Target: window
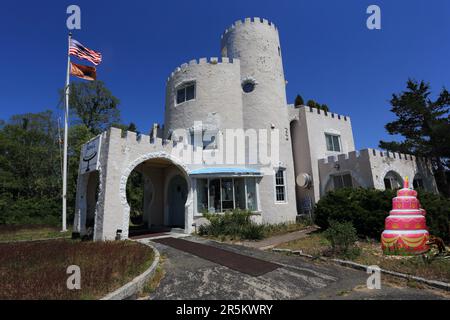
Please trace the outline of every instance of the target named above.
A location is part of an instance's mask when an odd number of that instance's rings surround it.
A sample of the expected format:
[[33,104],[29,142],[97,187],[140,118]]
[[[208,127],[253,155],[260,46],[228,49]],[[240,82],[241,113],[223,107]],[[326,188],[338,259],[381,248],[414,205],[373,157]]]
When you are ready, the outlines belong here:
[[286,170],[279,168],[275,174],[275,192],[276,202],[286,202],[286,195],[285,176],[285,171]]
[[334,189],[349,188],[353,187],[352,179],[351,174],[347,173],[348,174],[338,175],[334,175],[333,178]]
[[246,178],[220,178],[206,179],[208,178],[197,179],[197,212],[222,212],[235,209],[247,209],[251,211],[258,211],[257,204],[256,181],[255,177],[250,177]]
[[176,104],[180,104],[186,101],[192,100],[195,99],[195,83],[188,83],[190,84],[185,84],[177,88],[176,103]]
[[339,135],[325,134],[326,139],[327,149],[328,151],[341,152],[340,140],[340,136]]
[[[203,150],[213,150],[218,148],[217,141],[217,139],[218,131],[204,130],[202,130],[202,136],[200,139],[199,134],[200,136],[199,132],[191,131],[191,139],[190,143],[195,146],[202,146]],[[201,144],[197,141],[195,139],[201,140]]]
[[217,143],[216,139],[218,132],[216,131],[204,131],[203,134],[203,150],[210,150],[217,149]]
[[233,183],[233,179],[229,178],[225,179],[221,179],[222,199],[222,210],[230,210],[234,209],[234,204]]
[[250,80],[247,80],[242,83],[242,88],[245,93],[249,93],[253,91],[254,91],[255,87],[255,82]]
[[256,183],[256,178],[247,178],[246,181],[246,186],[247,202],[246,200],[247,205],[247,209],[251,211],[257,211],[257,202]]
[[203,212],[208,211],[208,181],[205,179],[198,179],[197,182],[197,212]]

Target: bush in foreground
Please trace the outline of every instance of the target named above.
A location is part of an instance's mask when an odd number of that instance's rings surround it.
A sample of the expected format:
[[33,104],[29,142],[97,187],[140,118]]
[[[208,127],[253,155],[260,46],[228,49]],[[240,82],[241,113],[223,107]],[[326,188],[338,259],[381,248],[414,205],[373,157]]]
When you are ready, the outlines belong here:
[[235,210],[231,212],[225,212],[224,214],[204,213],[203,215],[209,222],[209,224],[201,225],[199,228],[199,235],[206,236],[220,237],[227,236],[233,238],[257,240],[264,238],[264,226],[255,223],[250,218],[252,214],[250,211],[242,210]]
[[333,253],[344,256],[349,255],[356,254],[355,246],[354,248],[355,243],[358,239],[356,230],[353,226],[351,222],[343,222],[329,221],[329,227],[324,233],[325,238],[330,242],[332,247]]
[[264,238],[286,233],[302,230],[309,225],[307,221],[300,223],[259,224],[255,223],[251,218],[252,214],[250,211],[242,210],[237,209],[230,212],[226,212],[222,214],[208,213],[203,213],[203,215],[210,223],[199,226],[199,234],[202,236],[209,236],[221,238],[241,239],[252,240],[259,240]]

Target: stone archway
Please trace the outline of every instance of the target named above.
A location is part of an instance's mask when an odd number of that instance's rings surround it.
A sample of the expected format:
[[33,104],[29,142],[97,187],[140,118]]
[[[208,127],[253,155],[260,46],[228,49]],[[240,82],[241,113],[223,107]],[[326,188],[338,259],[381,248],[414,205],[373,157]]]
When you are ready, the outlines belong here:
[[393,190],[402,188],[403,182],[403,180],[400,174],[393,170],[390,170],[384,175],[383,180],[385,188],[386,189],[393,189]]
[[[184,206],[185,218],[184,229],[186,233],[190,232],[190,225],[193,219],[193,211],[191,207],[193,201],[193,197],[191,187],[191,182],[189,176],[187,167],[177,158],[165,152],[151,152],[153,153],[148,153],[141,156],[136,159],[129,164],[124,171],[121,177],[119,194],[123,212],[122,219],[122,238],[128,238],[130,213],[130,207],[127,200],[126,189],[128,178],[133,170],[138,166],[146,162],[150,162],[158,160],[163,160],[170,164],[177,169],[179,175],[185,179],[187,186],[187,199]],[[164,202],[160,204],[163,206],[164,216],[163,221],[165,222],[166,211],[167,206],[165,202],[167,197],[163,196],[159,201]],[[165,193],[167,183],[163,181],[161,188]],[[154,202],[158,201],[156,198]],[[154,186],[156,190],[158,188]]]

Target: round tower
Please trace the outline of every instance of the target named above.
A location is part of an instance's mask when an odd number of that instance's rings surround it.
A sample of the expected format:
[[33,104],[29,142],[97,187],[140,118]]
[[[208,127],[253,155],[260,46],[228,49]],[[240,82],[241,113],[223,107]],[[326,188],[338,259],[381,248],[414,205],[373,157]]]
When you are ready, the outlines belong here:
[[[272,168],[268,168],[273,176],[267,176],[261,180],[259,187],[261,204],[264,209],[263,222],[272,223],[287,221],[295,221],[296,214],[295,179],[293,165],[292,147],[289,132],[290,128],[286,95],[286,84],[284,75],[278,30],[274,24],[265,19],[257,18],[247,18],[243,21],[237,21],[223,33],[221,41],[221,53],[223,57],[240,60],[240,71],[243,109],[242,113],[244,129],[252,129],[256,130],[265,129],[269,138],[271,132],[277,128],[279,135],[279,163],[272,163]],[[271,147],[268,140],[269,149]]]
[[222,34],[221,51],[223,57],[241,60],[241,84],[243,92],[243,116],[245,128],[270,128],[273,123],[280,131],[289,128],[287,113],[285,82],[278,31],[274,24],[265,19],[255,18],[246,18],[243,22],[238,20]]
[[166,138],[170,132],[179,129],[192,129],[195,123],[201,121],[204,128],[222,130],[229,128],[243,128],[241,91],[240,82],[240,68],[238,60],[230,60],[226,57],[221,59],[216,58],[193,60],[177,68],[170,76],[167,81],[166,88],[165,127]]

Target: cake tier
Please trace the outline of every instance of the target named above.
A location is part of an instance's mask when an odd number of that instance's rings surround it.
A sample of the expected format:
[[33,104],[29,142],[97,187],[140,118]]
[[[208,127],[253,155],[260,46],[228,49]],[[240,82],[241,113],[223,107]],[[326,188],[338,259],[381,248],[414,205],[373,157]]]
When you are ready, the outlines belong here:
[[382,249],[385,254],[394,254],[413,255],[420,254],[426,252],[429,248],[427,244],[426,244],[429,238],[429,234],[427,230],[407,230],[409,231],[401,230],[386,230],[381,234],[381,239]]
[[404,197],[397,197],[393,198],[392,203],[393,209],[418,209],[420,208],[420,204],[418,199],[414,197],[408,197],[402,196]]
[[417,197],[417,191],[416,191],[412,189],[404,188],[397,191],[397,196],[399,197],[404,196],[408,196]]
[[426,224],[426,220],[424,216],[420,215],[395,215],[391,216],[388,216],[385,221],[385,230],[422,230],[427,229]]
[[400,215],[424,215],[425,211],[421,211],[420,209],[396,209],[390,211],[390,215],[395,215],[393,216]]

